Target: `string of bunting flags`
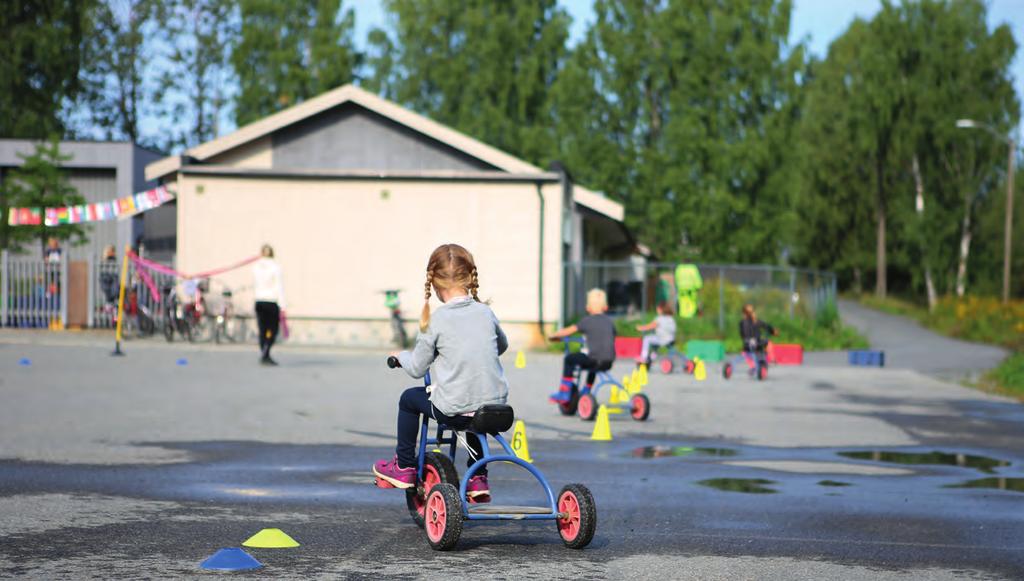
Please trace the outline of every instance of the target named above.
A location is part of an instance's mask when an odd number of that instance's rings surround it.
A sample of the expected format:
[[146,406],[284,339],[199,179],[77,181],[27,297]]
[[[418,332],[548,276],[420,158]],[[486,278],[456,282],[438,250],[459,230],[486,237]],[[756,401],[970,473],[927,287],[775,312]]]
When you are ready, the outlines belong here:
[[174,195],[167,190],[164,185],[149,190],[109,201],[55,208],[36,208],[14,207],[8,209],[8,226],[55,226],[93,222],[122,218],[155,208],[174,199]]

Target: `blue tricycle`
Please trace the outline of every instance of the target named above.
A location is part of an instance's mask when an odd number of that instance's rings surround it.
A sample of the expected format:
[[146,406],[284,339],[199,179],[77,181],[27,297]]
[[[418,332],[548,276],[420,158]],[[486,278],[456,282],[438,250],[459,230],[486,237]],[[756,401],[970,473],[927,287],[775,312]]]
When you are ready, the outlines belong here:
[[[594,369],[596,381],[593,386],[581,386],[581,379],[583,372],[588,370],[577,368],[574,375],[575,388],[568,402],[558,404],[562,415],[571,415],[578,414],[583,421],[592,421],[596,418],[599,407],[597,396],[601,388],[605,386],[614,386],[625,392],[625,387],[610,374],[610,366]],[[644,393],[635,393],[629,397],[629,414],[635,421],[646,421],[650,413],[650,401]],[[561,339],[565,344],[564,352],[567,356],[571,351],[571,345],[575,343],[582,347],[586,345],[584,338],[566,337]],[[617,408],[617,403],[609,401],[609,406]]]
[[[590,543],[596,530],[596,505],[591,492],[584,485],[575,483],[564,486],[556,497],[545,477],[536,467],[517,457],[501,433],[510,429],[515,420],[513,408],[507,405],[485,405],[476,411],[468,430],[479,438],[483,454],[460,479],[454,464],[459,438],[458,431],[442,424],[437,425],[435,437],[429,438],[429,417],[424,414],[419,438],[417,486],[406,490],[407,505],[414,522],[425,529],[428,542],[434,550],[451,550],[457,544],[465,521],[554,520],[565,547],[581,550]],[[546,506],[505,506],[465,503],[468,481],[484,466],[495,461],[518,465],[530,473],[542,486],[548,501]],[[488,441],[488,435],[501,445],[503,453],[492,454]],[[398,359],[392,356],[386,361],[392,369],[400,366]],[[376,485],[382,488],[392,488],[389,484],[377,478]],[[429,387],[431,383],[429,371],[424,378],[424,386]]]

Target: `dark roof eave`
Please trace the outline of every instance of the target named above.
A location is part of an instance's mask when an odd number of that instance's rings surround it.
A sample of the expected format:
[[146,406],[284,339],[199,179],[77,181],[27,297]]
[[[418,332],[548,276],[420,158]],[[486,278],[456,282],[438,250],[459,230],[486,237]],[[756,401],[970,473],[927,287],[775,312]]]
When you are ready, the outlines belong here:
[[245,168],[203,165],[185,165],[177,171],[183,174],[218,176],[223,177],[241,177],[279,179],[316,179],[361,180],[424,181],[510,182],[517,183],[558,183],[560,177],[558,173],[550,172],[526,173],[512,173],[500,171],[378,171],[372,170],[286,169]]

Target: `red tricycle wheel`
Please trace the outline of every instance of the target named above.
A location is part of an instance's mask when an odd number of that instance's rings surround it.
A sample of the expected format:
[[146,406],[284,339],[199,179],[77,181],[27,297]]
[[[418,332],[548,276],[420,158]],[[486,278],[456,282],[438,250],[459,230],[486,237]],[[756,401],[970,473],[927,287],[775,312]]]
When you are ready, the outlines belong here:
[[674,368],[674,363],[670,357],[666,356],[667,357],[662,358],[659,363],[662,373],[667,374],[671,374]]
[[631,399],[631,417],[637,421],[644,421],[648,418],[650,411],[650,405],[649,400],[645,394],[640,393],[632,395]]
[[575,549],[581,549],[590,543],[596,529],[596,506],[591,492],[584,486],[580,484],[568,484],[558,494],[557,507],[559,517],[556,522],[560,536],[567,547]]
[[420,527],[424,526],[424,516],[427,493],[436,485],[442,483],[457,483],[459,480],[458,473],[449,457],[437,452],[427,452],[424,458],[424,480],[415,486],[406,490],[407,507],[415,523]]
[[580,418],[585,421],[592,421],[596,417],[597,407],[596,399],[590,392],[579,397],[577,408],[577,412]]
[[428,542],[434,550],[450,550],[455,546],[461,534],[462,528],[462,510],[458,495],[458,491],[452,484],[442,483],[433,487],[427,495],[425,511],[425,529]]
[[758,369],[758,380],[762,380],[766,379],[767,375],[767,365],[762,362]]
[[685,366],[685,371],[686,373],[691,375],[694,373],[695,369],[695,363],[691,360],[687,360]]

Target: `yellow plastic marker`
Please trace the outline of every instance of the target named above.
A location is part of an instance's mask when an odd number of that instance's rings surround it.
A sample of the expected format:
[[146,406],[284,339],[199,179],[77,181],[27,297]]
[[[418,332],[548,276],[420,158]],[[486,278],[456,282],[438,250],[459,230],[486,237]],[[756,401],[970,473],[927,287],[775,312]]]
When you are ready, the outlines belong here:
[[292,548],[300,546],[295,540],[278,528],[265,528],[251,537],[243,543],[243,546],[255,548]]
[[694,358],[695,363],[694,376],[697,381],[704,381],[706,378],[706,368],[705,364],[702,360],[698,358]]
[[620,403],[620,394],[619,396],[621,390],[616,385],[612,384],[610,390],[610,394],[609,403],[613,405]]
[[608,414],[608,410],[604,404],[599,407],[594,430],[590,439],[594,441],[611,441],[612,439]]
[[533,463],[532,457],[530,456],[524,420],[517,420],[515,424],[511,445],[513,451],[517,457],[527,462]]
[[640,381],[639,370],[638,368],[634,368],[632,373],[630,377],[630,383],[636,386],[637,389],[641,388],[642,384]]
[[644,363],[639,368],[639,382],[640,386],[644,386],[648,385],[648,374],[647,367]]
[[515,361],[515,368],[522,369],[526,367],[526,360],[524,352],[520,349],[517,353]]

